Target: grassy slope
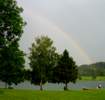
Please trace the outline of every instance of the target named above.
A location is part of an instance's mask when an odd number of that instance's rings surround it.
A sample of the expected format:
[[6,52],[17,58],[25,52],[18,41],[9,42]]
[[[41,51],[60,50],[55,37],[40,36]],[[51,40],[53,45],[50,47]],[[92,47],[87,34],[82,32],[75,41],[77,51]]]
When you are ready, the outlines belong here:
[[[82,76],[82,80],[80,81],[89,81],[93,80],[92,78],[91,76]],[[104,81],[105,80],[105,76],[97,76],[96,79],[93,79],[97,81]]]
[[0,100],[105,100],[105,90],[86,90],[82,91],[84,90],[78,91],[40,91],[24,90],[10,90],[0,89]]

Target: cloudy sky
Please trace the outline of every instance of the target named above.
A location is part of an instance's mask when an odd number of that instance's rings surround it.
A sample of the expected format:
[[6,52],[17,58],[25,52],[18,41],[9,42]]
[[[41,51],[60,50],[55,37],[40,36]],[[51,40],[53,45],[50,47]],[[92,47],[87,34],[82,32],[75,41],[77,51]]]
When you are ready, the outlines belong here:
[[20,42],[21,47],[24,51],[28,53],[29,52],[29,48],[31,44],[36,36],[44,35],[48,35],[54,42],[54,44],[57,48],[58,52],[62,52],[66,48],[77,63],[78,64],[87,64],[92,63],[98,61],[105,61],[105,0],[17,0],[19,5],[23,7],[24,11],[23,14],[22,14],[27,23],[27,25],[24,30],[24,33]]

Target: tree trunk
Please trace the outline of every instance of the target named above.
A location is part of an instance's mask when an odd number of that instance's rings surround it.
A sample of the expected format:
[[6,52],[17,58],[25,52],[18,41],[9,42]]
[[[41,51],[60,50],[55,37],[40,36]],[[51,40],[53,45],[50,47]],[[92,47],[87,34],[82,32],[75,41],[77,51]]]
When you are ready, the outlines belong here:
[[8,86],[8,85],[5,81],[5,87],[7,90]]
[[65,84],[66,90],[68,90],[68,86],[67,83]]
[[67,82],[65,82],[64,90],[68,90]]
[[42,79],[40,82],[40,90],[42,91],[43,90],[42,83]]

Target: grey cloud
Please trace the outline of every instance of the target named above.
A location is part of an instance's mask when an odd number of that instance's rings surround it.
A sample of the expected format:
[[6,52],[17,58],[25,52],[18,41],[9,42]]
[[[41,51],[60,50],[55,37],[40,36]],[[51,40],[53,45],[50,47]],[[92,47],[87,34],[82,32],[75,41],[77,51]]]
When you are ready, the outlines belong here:
[[[33,32],[50,32],[50,28],[47,27],[43,25],[43,23],[33,20],[29,14],[29,16],[26,14],[28,10],[32,12],[33,12],[33,17],[36,17],[36,13],[38,13],[47,19],[52,22],[64,31],[73,36],[73,37],[87,53],[94,62],[97,61],[104,61],[105,59],[105,48],[104,43],[105,45],[105,38],[104,40],[105,34],[105,0],[17,0],[23,7],[25,11],[24,15],[28,23],[27,27],[25,29],[25,33],[23,36],[21,43],[22,46],[28,50],[27,48],[29,47],[33,39]],[[59,46],[59,42],[57,41],[61,41],[60,36],[59,38],[55,38],[58,48],[66,48],[70,45],[68,43],[65,47],[65,45],[67,41],[65,40],[63,41],[65,41],[62,46]],[[79,57],[80,60],[78,60],[77,58],[78,63],[87,63],[80,59],[85,59]],[[28,37],[30,37],[30,39],[25,39]],[[73,57],[74,56],[76,56],[74,52]],[[70,47],[69,49],[72,50]],[[52,37],[54,37],[53,34]],[[73,53],[72,51],[71,52]]]

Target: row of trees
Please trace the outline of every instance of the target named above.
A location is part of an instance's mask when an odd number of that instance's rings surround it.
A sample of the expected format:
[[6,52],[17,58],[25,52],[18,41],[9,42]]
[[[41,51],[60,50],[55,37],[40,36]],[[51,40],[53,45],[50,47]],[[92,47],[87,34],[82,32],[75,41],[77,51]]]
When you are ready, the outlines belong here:
[[34,84],[40,85],[40,89],[42,90],[42,84],[46,83],[47,81],[55,83],[59,83],[61,82],[65,84],[65,89],[67,89],[67,85],[70,81],[71,82],[75,83],[76,79],[77,79],[78,73],[77,67],[74,61],[73,62],[73,58],[69,56],[69,54],[67,50],[64,50],[63,54],[61,54],[61,55],[56,52],[56,48],[53,45],[53,41],[49,38],[45,36],[40,37],[42,38],[36,38],[35,42],[33,43],[31,48],[30,49],[31,53],[30,51],[30,58],[29,56],[30,62],[30,66],[32,71],[31,72],[31,82]]
[[96,79],[97,76],[105,76],[105,62],[96,62],[96,63],[85,65],[87,64],[83,65],[82,65],[78,67],[79,79],[83,78],[81,77],[84,76],[90,76],[93,78],[91,79]]
[[55,82],[59,83],[61,82],[65,84],[65,89],[67,89],[67,84],[70,82],[75,82],[77,78],[78,74],[77,67],[71,56],[70,58],[68,51],[66,50],[64,50],[63,54],[59,54],[56,52],[56,48],[53,46],[53,42],[51,39],[46,36],[39,37],[35,39],[35,41],[30,49],[30,54],[29,58],[30,62],[29,64],[30,66],[30,70],[25,70],[25,63],[24,56],[25,56],[24,52],[20,50],[19,45],[19,41],[21,37],[23,32],[23,28],[25,24],[25,23],[22,17],[21,18],[21,13],[23,10],[22,8],[17,6],[17,2],[14,0],[0,0],[0,48],[0,80],[6,83],[6,88],[7,86],[8,85],[17,84],[27,79],[32,83],[35,84],[40,85],[40,89],[42,90],[42,84],[46,83],[47,82]]

